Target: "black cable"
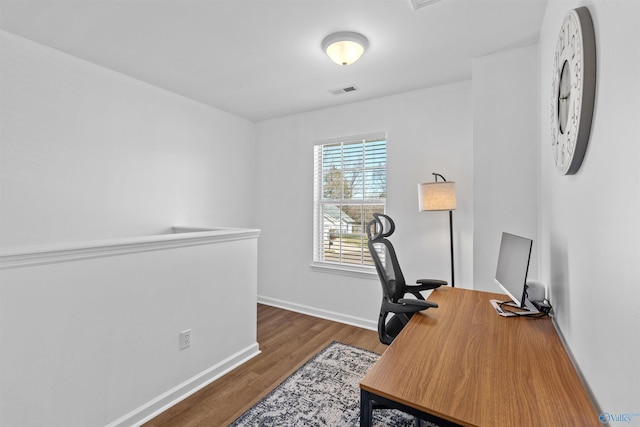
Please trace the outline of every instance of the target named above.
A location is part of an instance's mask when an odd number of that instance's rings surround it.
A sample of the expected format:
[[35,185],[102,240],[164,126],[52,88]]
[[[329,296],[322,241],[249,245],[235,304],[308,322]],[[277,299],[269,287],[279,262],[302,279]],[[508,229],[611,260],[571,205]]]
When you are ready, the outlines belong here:
[[538,319],[543,318],[548,316],[548,313],[541,312],[536,315],[532,315],[522,316],[530,319]]

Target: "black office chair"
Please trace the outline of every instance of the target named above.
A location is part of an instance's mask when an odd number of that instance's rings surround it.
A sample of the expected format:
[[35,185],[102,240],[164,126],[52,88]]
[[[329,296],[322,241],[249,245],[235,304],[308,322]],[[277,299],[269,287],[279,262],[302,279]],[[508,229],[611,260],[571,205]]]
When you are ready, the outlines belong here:
[[[395,231],[395,225],[392,219],[387,215],[378,213],[373,213],[374,219],[367,224],[368,247],[382,285],[383,295],[378,324],[378,333],[380,341],[385,344],[389,345],[408,322],[414,313],[431,308],[438,308],[437,304],[425,300],[420,291],[435,289],[441,286],[448,285],[446,281],[431,279],[423,279],[417,280],[417,285],[407,285],[399,265],[392,243],[387,238]],[[415,298],[403,298],[408,294],[413,294]],[[392,318],[386,320],[390,313]]]

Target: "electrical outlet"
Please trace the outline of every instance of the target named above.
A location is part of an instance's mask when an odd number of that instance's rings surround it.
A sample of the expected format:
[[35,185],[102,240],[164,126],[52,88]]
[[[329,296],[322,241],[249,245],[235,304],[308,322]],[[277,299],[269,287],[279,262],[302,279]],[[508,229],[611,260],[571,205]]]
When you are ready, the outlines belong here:
[[191,343],[191,329],[187,329],[189,330],[182,331],[180,334],[180,348],[181,350],[190,347]]

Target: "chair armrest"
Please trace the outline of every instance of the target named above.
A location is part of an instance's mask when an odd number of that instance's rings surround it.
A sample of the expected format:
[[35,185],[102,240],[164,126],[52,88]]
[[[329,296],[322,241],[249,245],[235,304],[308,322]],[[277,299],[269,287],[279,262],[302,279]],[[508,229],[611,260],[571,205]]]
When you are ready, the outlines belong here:
[[383,310],[394,313],[413,313],[424,310],[430,308],[436,308],[439,306],[435,303],[431,302],[422,300],[412,299],[399,299],[396,303],[385,301],[383,303]]
[[434,279],[420,279],[415,282],[419,285],[417,286],[408,286],[408,288],[411,288],[416,290],[418,290],[414,288],[422,288],[421,290],[435,289],[441,287],[439,286],[444,286],[448,285],[448,282],[446,281]]
[[407,285],[405,290],[405,294],[409,293],[414,295],[417,299],[424,300],[424,296],[420,294],[420,291],[431,290],[439,288],[441,286],[445,286],[448,284],[446,281],[433,279],[420,279],[417,281],[418,285]]

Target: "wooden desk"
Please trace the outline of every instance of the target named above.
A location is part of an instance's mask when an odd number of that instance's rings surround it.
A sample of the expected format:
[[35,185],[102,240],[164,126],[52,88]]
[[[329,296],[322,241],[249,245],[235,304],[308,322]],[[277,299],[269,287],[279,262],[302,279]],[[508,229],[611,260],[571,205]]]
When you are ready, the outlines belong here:
[[507,300],[505,295],[445,287],[432,292],[429,300],[439,304],[439,308],[416,314],[361,382],[361,425],[370,425],[372,401],[387,403],[440,425],[485,426],[601,426],[598,414],[576,372],[550,319],[505,318],[498,315],[488,301],[492,299]]

